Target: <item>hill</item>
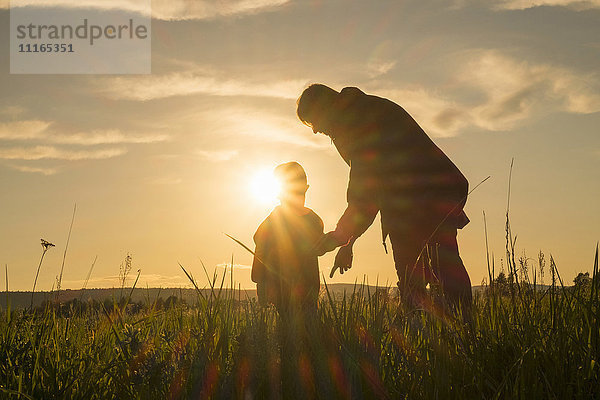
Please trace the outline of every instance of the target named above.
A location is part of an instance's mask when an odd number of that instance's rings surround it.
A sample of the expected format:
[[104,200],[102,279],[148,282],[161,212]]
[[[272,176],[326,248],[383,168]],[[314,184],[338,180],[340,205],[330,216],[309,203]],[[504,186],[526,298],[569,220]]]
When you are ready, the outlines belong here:
[[[123,297],[127,297],[131,291],[131,302],[137,302],[148,303],[153,302],[159,298],[166,299],[172,296],[180,298],[191,304],[197,302],[197,294],[195,289],[185,288],[135,288],[132,293],[130,288],[94,288],[82,290],[61,290],[59,298],[62,303],[75,299],[79,299],[83,301],[96,300],[96,301],[113,300],[117,300]],[[10,291],[0,293],[0,309],[6,309],[7,299],[10,303],[12,309],[29,307],[31,300],[31,291]],[[344,291],[351,294],[354,289],[354,284],[345,284],[332,284],[328,285],[329,290],[336,297],[343,296]],[[34,293],[33,300],[34,306],[39,306],[42,302],[56,299],[56,292],[40,291]],[[241,300],[256,298],[256,290],[235,289],[235,297]],[[211,291],[210,289],[201,289],[202,296],[209,296]],[[375,293],[376,287],[374,286],[368,286],[370,293]],[[228,291],[232,289],[222,289]]]

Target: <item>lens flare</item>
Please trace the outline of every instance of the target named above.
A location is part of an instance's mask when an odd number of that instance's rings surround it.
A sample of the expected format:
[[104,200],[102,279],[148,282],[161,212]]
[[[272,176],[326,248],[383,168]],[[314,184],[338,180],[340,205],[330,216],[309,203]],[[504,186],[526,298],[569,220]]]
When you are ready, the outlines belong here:
[[262,169],[257,172],[250,181],[250,190],[256,201],[262,204],[277,204],[279,193],[280,193],[281,185],[279,181],[275,177],[272,170],[268,169]]

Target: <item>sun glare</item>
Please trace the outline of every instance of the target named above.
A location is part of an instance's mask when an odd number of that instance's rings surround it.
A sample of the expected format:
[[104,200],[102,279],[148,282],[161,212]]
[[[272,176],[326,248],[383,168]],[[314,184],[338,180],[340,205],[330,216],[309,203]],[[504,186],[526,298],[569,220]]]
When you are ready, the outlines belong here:
[[280,184],[273,174],[272,170],[268,169],[262,169],[257,172],[250,181],[250,189],[255,199],[262,204],[276,204],[280,189]]

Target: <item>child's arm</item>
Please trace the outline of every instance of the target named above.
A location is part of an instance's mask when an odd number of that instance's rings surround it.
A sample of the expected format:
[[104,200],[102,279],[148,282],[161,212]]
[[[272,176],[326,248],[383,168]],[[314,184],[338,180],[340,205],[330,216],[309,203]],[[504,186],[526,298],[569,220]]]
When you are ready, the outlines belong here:
[[[317,236],[316,234],[317,240],[317,244],[323,238],[324,234],[324,224],[321,218],[315,213],[316,220],[315,221],[315,225]],[[320,288],[320,282],[321,284],[319,273],[319,269],[317,268],[312,278],[313,286],[314,284],[314,289],[318,295]],[[317,262],[317,266],[318,268],[318,260]]]
[[269,240],[269,218],[262,222],[253,236],[253,240],[255,244],[255,249],[251,273],[251,278],[254,283],[263,283],[266,275],[266,266],[262,263],[265,259],[267,251],[267,244]]
[[258,245],[255,251],[255,255],[253,261],[251,273],[251,277],[252,281],[256,283],[257,287],[256,286],[258,300],[260,305],[266,305],[266,296],[265,273],[266,268],[260,260],[260,256],[256,257],[259,251]]
[[264,252],[261,246],[257,245],[255,250],[255,254],[253,260],[251,272],[251,278],[253,282],[257,283],[261,283],[264,281],[266,268],[264,264],[260,261],[264,256]]
[[254,236],[255,249],[251,272],[251,280],[257,284],[257,296],[260,304],[265,305],[267,301],[266,296],[266,281],[267,269],[262,260],[264,260],[267,254],[268,232],[266,221],[259,226]]

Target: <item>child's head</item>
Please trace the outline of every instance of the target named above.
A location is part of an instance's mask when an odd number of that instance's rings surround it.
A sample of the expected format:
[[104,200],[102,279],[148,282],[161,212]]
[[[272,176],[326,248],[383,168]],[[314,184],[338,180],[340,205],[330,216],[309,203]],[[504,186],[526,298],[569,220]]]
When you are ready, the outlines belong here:
[[301,165],[296,162],[288,162],[277,166],[274,171],[275,178],[280,182],[281,188],[279,197],[281,201],[282,205],[297,206],[304,207],[305,198],[305,194],[308,188],[306,173]]

